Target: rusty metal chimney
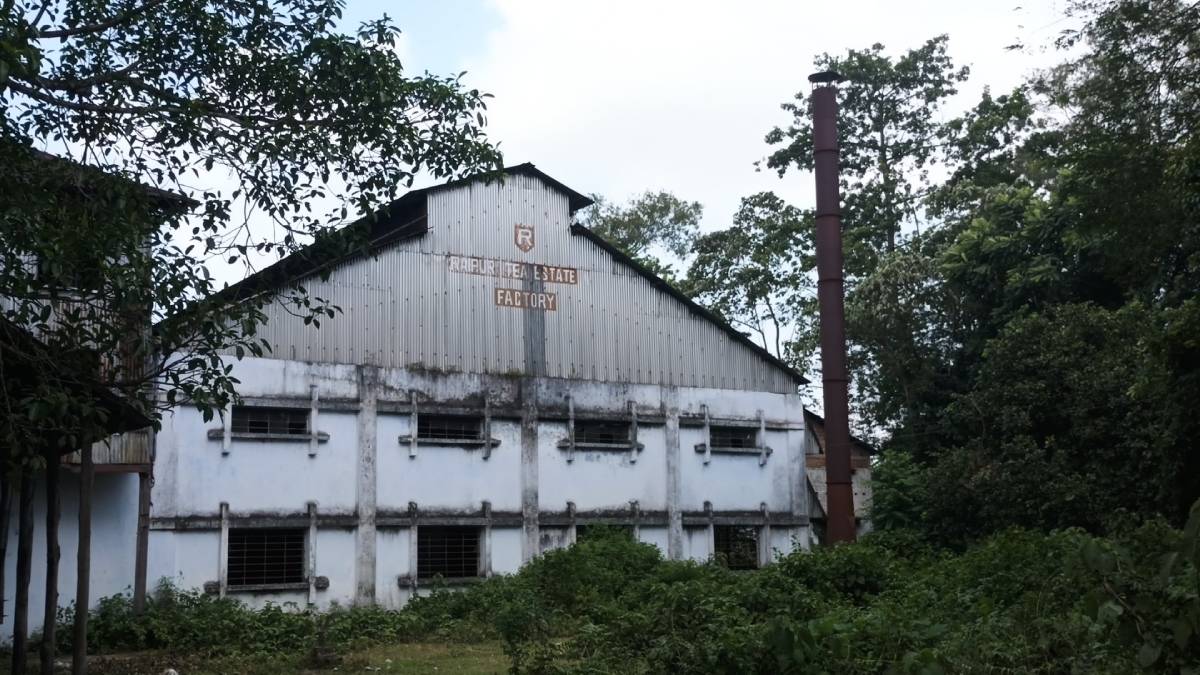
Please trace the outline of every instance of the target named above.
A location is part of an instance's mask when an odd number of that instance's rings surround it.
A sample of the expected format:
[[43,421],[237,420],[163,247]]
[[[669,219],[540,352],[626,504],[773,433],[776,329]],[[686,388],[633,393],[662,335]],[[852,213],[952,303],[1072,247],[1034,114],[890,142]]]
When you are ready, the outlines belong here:
[[837,85],[843,78],[835,71],[813,73],[808,79],[812,84],[813,136],[816,194],[816,247],[821,354],[823,385],[827,495],[827,538],[830,543],[855,541],[856,531],[851,480],[851,452],[848,413],[848,381],[846,363],[843,262],[839,182],[839,153],[837,129]]

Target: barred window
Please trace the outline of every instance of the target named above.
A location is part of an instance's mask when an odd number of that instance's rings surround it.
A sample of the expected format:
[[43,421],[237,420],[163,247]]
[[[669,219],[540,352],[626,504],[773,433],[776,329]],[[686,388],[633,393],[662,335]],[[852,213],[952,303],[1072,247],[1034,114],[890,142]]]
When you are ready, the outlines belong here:
[[232,411],[231,432],[238,433],[293,435],[309,435],[309,410],[298,408],[277,408],[250,406],[234,406]]
[[447,440],[482,440],[483,419],[479,417],[455,415],[435,415],[419,414],[418,419],[418,439]]
[[749,427],[713,426],[710,429],[710,445],[714,447],[731,448],[757,448],[757,429]]
[[417,530],[418,544],[418,578],[427,578],[439,576],[446,578],[466,578],[479,576],[480,562],[480,528],[465,526],[419,526]]
[[592,420],[576,420],[574,424],[574,441],[578,444],[594,443],[615,444],[628,443],[630,439],[630,422],[626,421]]
[[229,530],[227,572],[227,579],[229,587],[299,583],[305,581],[305,529],[269,529],[245,528]]
[[714,552],[718,561],[732,570],[745,570],[758,568],[758,528],[754,526],[728,525],[716,525],[714,529]]

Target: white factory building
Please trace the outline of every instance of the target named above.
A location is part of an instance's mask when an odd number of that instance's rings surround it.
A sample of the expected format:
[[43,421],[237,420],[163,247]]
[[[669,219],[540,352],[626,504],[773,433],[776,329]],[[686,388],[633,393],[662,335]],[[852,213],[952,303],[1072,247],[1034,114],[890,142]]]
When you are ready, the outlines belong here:
[[[528,164],[505,170],[500,179],[471,179],[407,193],[377,219],[363,221],[372,244],[327,255],[314,248],[295,254],[228,290],[244,298],[296,285],[342,309],[315,329],[281,301],[268,305],[260,335],[273,347],[269,358],[230,359],[243,403],[207,423],[195,408],[177,408],[148,446],[152,483],[146,577],[243,599],[248,603],[377,604],[396,608],[420,590],[510,572],[544,551],[568,545],[596,525],[616,525],[675,560],[719,557],[734,567],[759,566],[812,540],[824,490],[819,438],[808,428],[798,389],[805,378],[571,219],[590,200]],[[97,479],[93,600],[132,588],[138,511],[138,475],[101,472]],[[62,603],[72,602],[71,506],[64,502]],[[865,462],[856,473],[856,493],[866,486]],[[809,482],[808,465],[822,480]]]

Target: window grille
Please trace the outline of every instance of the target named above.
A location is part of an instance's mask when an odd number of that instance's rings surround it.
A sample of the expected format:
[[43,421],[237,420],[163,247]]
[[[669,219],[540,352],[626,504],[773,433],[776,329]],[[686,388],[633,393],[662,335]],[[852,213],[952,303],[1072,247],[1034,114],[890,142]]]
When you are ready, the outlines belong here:
[[719,562],[732,570],[758,569],[758,528],[754,526],[726,525],[716,525],[714,529],[714,552]]
[[417,527],[418,545],[418,578],[427,578],[439,576],[446,578],[466,578],[479,576],[480,536],[480,528],[465,526],[422,526]]
[[283,435],[309,435],[309,410],[296,408],[278,408],[243,406],[235,406],[232,411],[231,430],[234,433],[274,434]]
[[451,415],[431,415],[422,413],[418,417],[418,439],[448,440],[482,440],[483,419],[478,417]]
[[305,581],[305,529],[267,529],[229,529],[227,573],[229,587],[301,583]]
[[626,444],[630,442],[630,421],[582,420],[577,419],[574,423],[574,440],[576,444],[598,443],[611,444]]
[[710,431],[710,442],[712,446],[720,448],[757,448],[757,429],[750,427],[711,426]]

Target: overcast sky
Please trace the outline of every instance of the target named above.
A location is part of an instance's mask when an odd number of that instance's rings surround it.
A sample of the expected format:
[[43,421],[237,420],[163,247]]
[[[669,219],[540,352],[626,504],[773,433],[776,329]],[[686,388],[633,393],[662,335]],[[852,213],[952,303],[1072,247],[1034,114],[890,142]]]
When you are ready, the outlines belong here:
[[[582,193],[598,193],[620,203],[646,190],[665,190],[705,206],[703,230],[726,228],[740,198],[769,189],[799,207],[812,206],[812,177],[792,172],[782,179],[770,171],[757,172],[753,164],[770,151],[762,138],[773,127],[791,121],[779,106],[805,88],[816,55],[881,44],[894,56],[942,33],[950,35],[949,51],[956,64],[971,66],[971,77],[941,116],[950,118],[973,105],[986,85],[996,92],[1008,91],[1035,70],[1061,61],[1049,46],[1057,34],[1072,23],[1063,16],[1068,0],[834,0],[830,2],[751,0],[712,2],[704,0],[447,0],[394,3],[386,0],[348,0],[342,29],[352,33],[361,22],[388,14],[403,31],[399,52],[409,71],[449,75],[465,71],[464,83],[494,95],[489,107],[488,135],[502,147],[508,165],[530,162]],[[244,264],[209,261],[218,283],[234,283],[248,272]],[[257,267],[274,261],[274,256],[251,256]],[[1018,41],[1027,46],[1022,52],[1005,49]],[[432,181],[417,179],[416,188]]]
[[792,174],[781,180],[772,172],[756,172],[753,163],[766,154],[765,132],[789,119],[778,106],[804,87],[816,54],[866,47],[878,41],[895,54],[944,32],[950,36],[950,53],[957,63],[971,66],[972,75],[949,114],[972,105],[986,84],[996,92],[1012,88],[1034,69],[1059,60],[1049,51],[1010,52],[1004,48],[1018,41],[1030,46],[1047,45],[1066,25],[1064,0],[964,0],[736,2],[670,1],[450,0],[396,4],[379,0],[348,0],[346,28],[388,12],[404,32],[402,54],[409,69],[445,74],[467,71],[466,83],[496,96],[490,107],[489,134],[501,144],[507,165],[529,161],[577,190],[622,200],[647,189],[665,189],[705,205],[705,229],[724,227],[742,196],[769,189],[800,206],[811,205],[811,176]]

